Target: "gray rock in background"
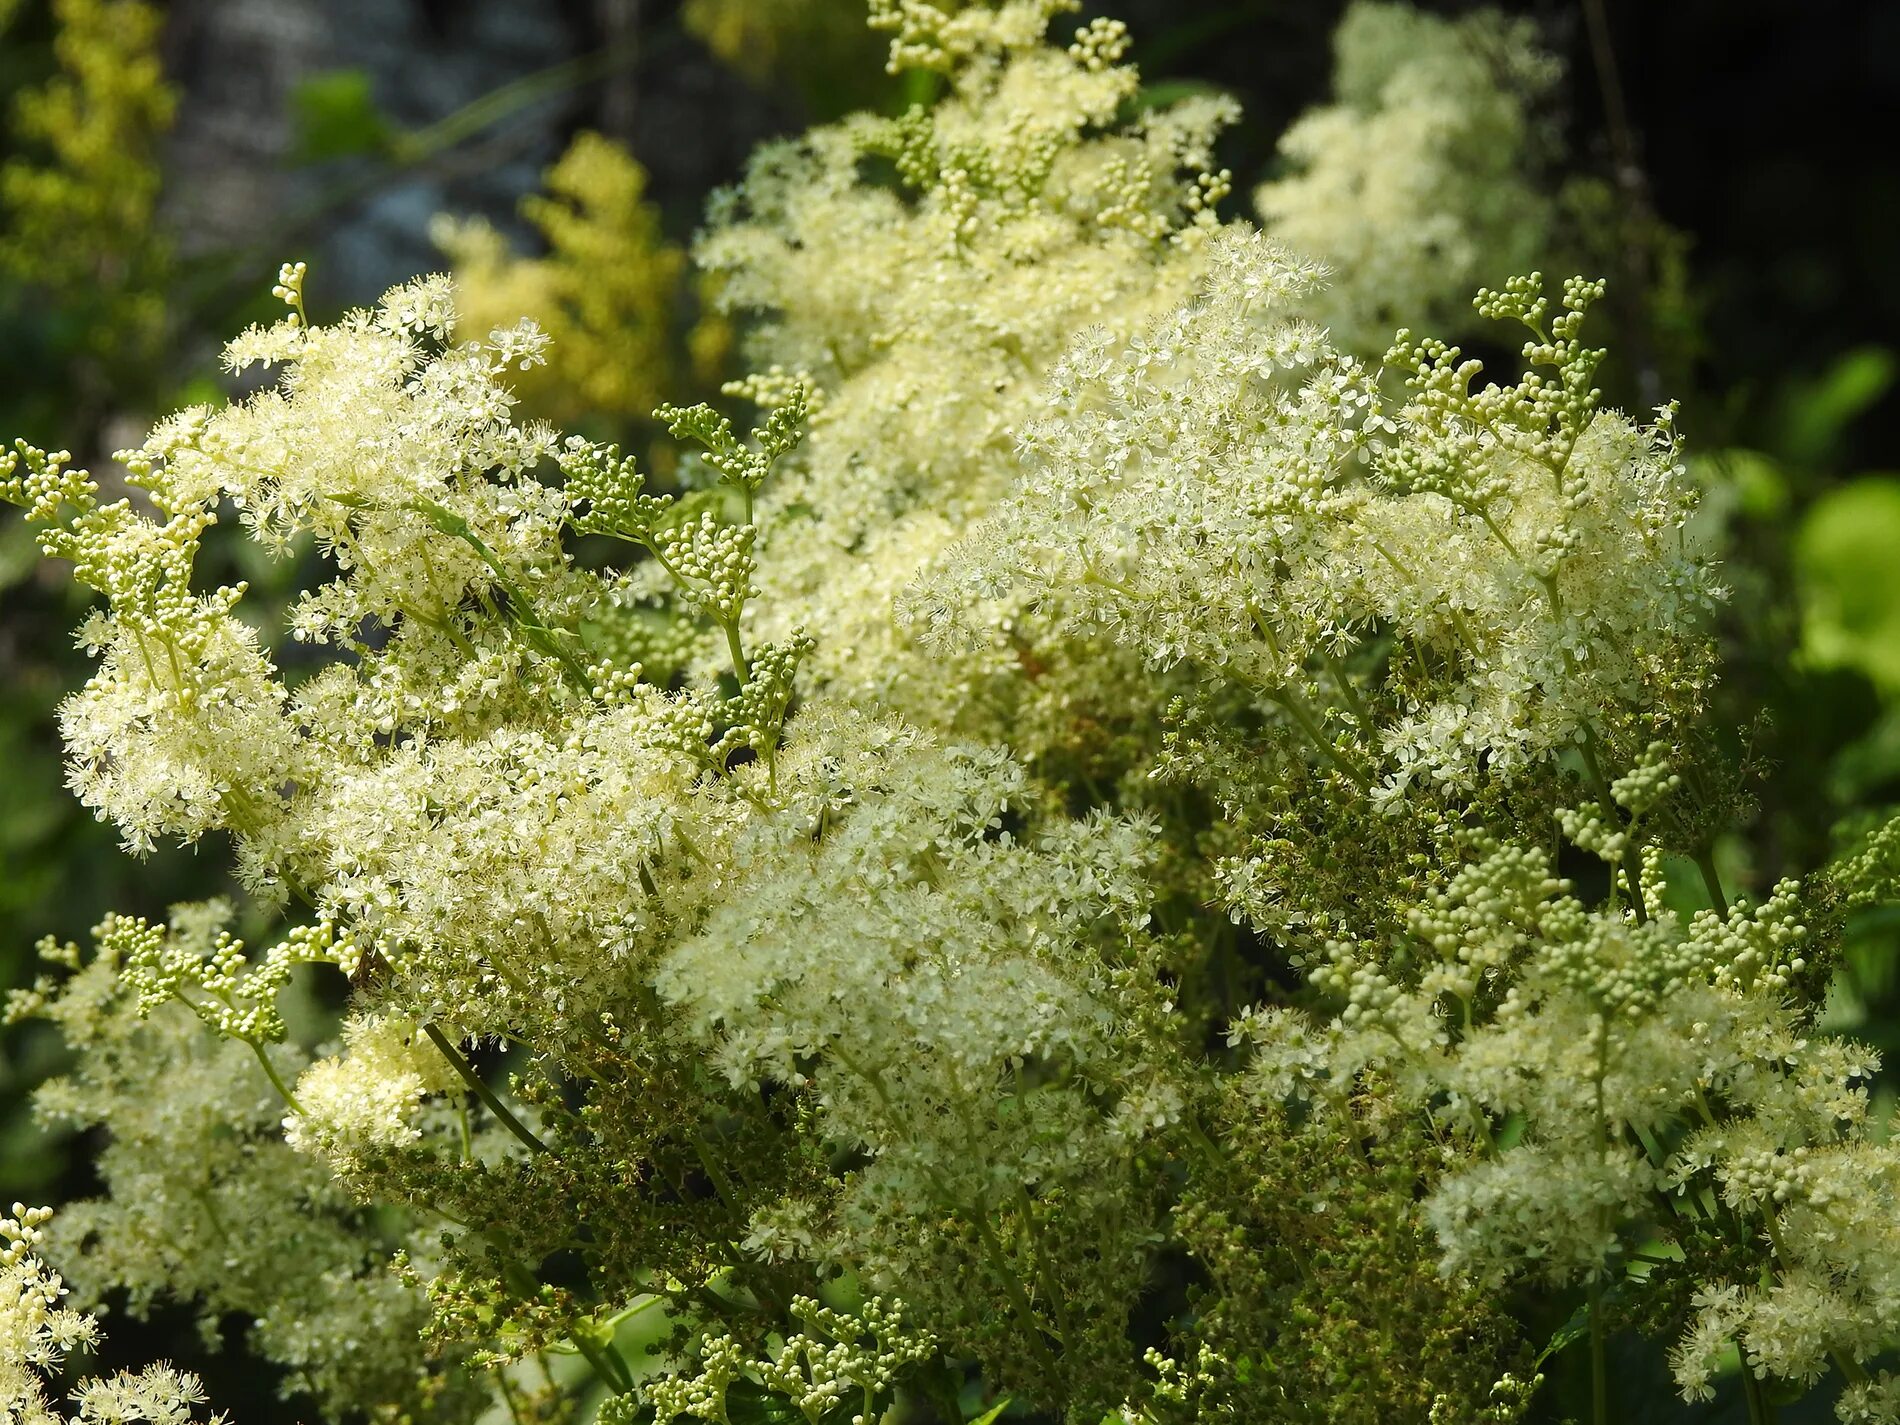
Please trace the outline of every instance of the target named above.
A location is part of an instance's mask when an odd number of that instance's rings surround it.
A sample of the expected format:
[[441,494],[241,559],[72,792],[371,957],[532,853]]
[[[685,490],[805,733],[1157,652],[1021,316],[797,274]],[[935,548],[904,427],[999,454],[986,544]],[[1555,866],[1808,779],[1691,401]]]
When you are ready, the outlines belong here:
[[[789,119],[721,67],[649,1],[644,12],[638,0],[475,0],[462,4],[407,0],[174,0],[167,37],[167,64],[182,96],[168,155],[167,220],[186,256],[234,261],[228,281],[248,293],[269,285],[279,261],[299,257],[312,265],[312,301],[321,310],[372,300],[388,286],[441,264],[426,232],[437,212],[480,214],[527,241],[514,209],[576,129],[593,125],[630,140],[676,235],[691,231],[707,189],[733,179],[752,145]],[[294,97],[310,78],[345,69],[364,73],[375,107],[401,133],[420,131],[504,86],[610,45],[633,56],[616,71],[512,109],[469,139],[399,171],[372,157],[300,163]]]

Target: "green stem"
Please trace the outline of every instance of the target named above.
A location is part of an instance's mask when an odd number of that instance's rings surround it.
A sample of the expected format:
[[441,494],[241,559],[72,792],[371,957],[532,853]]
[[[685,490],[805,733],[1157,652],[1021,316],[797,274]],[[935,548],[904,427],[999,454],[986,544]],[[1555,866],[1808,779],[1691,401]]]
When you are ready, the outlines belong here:
[[1590,1289],[1589,1313],[1590,1317],[1590,1346],[1592,1389],[1592,1425],[1609,1425],[1607,1360],[1601,1314],[1602,1293],[1600,1284],[1593,1283]]
[[742,648],[736,619],[731,622],[721,622],[734,672],[742,687],[749,679],[749,665]]
[[500,120],[581,84],[591,82],[633,62],[638,56],[637,46],[627,43],[559,63],[509,82],[473,100],[429,126],[398,136],[391,145],[397,166],[410,166],[472,137]]
[[576,1349],[588,1363],[593,1371],[614,1394],[627,1394],[632,1388],[632,1383],[624,1364],[610,1345],[604,1348],[589,1341],[578,1332],[571,1338]]
[[675,582],[683,588],[690,591],[697,585],[698,581],[688,579],[667,557],[660,548],[656,539],[646,535],[633,536],[642,548],[647,550]]
[[[1297,691],[1287,684],[1282,684],[1279,688],[1265,691],[1266,697],[1283,708],[1306,735],[1313,746],[1363,791],[1369,791],[1372,784],[1370,775],[1353,760],[1342,754],[1332,740],[1326,737],[1318,722]],[[1250,620],[1277,662],[1283,657],[1270,624],[1251,600],[1247,605]]]
[[1268,698],[1283,708],[1292,718],[1316,749],[1363,791],[1370,791],[1372,784],[1371,777],[1358,763],[1341,752],[1331,739],[1327,738],[1317,720],[1297,692],[1289,686],[1267,694]]
[[1696,1110],[1706,1126],[1713,1127],[1717,1121],[1700,1082],[1692,1085]]
[[512,1388],[507,1377],[507,1368],[504,1364],[496,1373],[497,1383],[513,1425],[522,1425],[522,1416]]
[[[769,1273],[762,1264],[746,1257],[738,1247],[721,1232],[716,1238],[719,1250],[728,1261],[735,1286],[750,1287],[756,1297],[781,1315],[785,1314],[787,1304],[768,1283]],[[699,1133],[692,1135],[693,1153],[715,1188],[715,1194],[732,1219],[743,1219],[743,1200],[728,1174],[723,1170]]]
[[1718,869],[1715,863],[1712,845],[1706,845],[1695,852],[1694,859],[1716,912],[1725,918],[1728,913],[1728,903],[1723,891]]
[[649,1310],[666,1305],[666,1298],[656,1293],[649,1293],[642,1299],[614,1314],[601,1323],[604,1330],[616,1330],[624,1322]]
[[1067,1347],[1078,1340],[1069,1319],[1065,1303],[1052,1269],[1044,1252],[1034,1218],[1034,1202],[1025,1183],[1018,1179],[1016,1184],[1022,1203],[1025,1238],[1029,1244],[1035,1271],[1048,1298],[1062,1341]]
[[[1046,1378],[1053,1383],[1058,1379],[1057,1367],[1042,1331],[1040,1322],[1017,1277],[1010,1268],[1008,1258],[989,1221],[987,1202],[978,1201],[971,1213],[978,1235],[1003,1287],[1022,1332]],[[897,1121],[898,1115],[881,1081],[852,1058],[841,1046],[834,1042],[829,1048],[834,1058],[868,1086],[882,1107]],[[958,1201],[937,1172],[926,1167],[926,1174],[948,1204]]]
[[306,1112],[270,1061],[262,1046],[256,1040],[244,1040],[253,1051],[273,1086],[293,1112],[302,1115]]
[[512,621],[532,647],[558,662],[571,685],[584,694],[592,696],[592,684],[585,669],[568,651],[561,647],[553,629],[541,619],[532,602],[514,581],[512,575],[498,556],[465,519],[435,501],[424,498],[412,502],[412,508],[425,516],[436,529],[468,544],[491,570],[499,587],[507,597],[513,616]]
[[1513,543],[1496,522],[1486,507],[1467,501],[1460,501],[1461,506],[1469,513],[1475,514],[1493,535],[1511,559],[1521,567],[1528,570],[1529,566],[1516,549]]
[[[1464,648],[1475,655],[1478,650],[1477,642],[1456,606],[1448,603],[1446,607],[1455,637]],[[1409,582],[1418,582],[1409,567],[1377,539],[1372,539],[1369,546],[1390,564],[1401,577]],[[1412,645],[1415,658],[1422,664],[1415,640]]]
[[1322,650],[1320,656],[1322,662],[1340,689],[1341,695],[1350,712],[1363,728],[1370,729],[1372,722],[1348,672],[1332,654]]
[[549,1152],[547,1145],[528,1129],[500,1100],[462,1054],[433,1023],[424,1025],[424,1032],[437,1047],[458,1075],[502,1124],[534,1152]]
[[1742,1385],[1750,1425],[1767,1425],[1766,1404],[1759,1383],[1755,1378],[1748,1359],[1746,1348],[1738,1337],[1735,1342],[1739,1356]]
[[1116,580],[1099,572],[1091,565],[1086,565],[1084,571],[1082,582],[1105,587],[1129,600],[1139,600],[1142,596],[1135,588],[1125,582]]
[[1469,502],[1459,501],[1460,507],[1477,516],[1493,535],[1509,557],[1540,584],[1550,605],[1553,617],[1562,618],[1563,610],[1561,595],[1554,576],[1540,572],[1520,555],[1513,543],[1494,519],[1486,507]]
[[[361,202],[452,149],[536,105],[604,78],[639,58],[639,45],[619,44],[536,71],[489,91],[427,126],[393,137],[379,166],[327,188],[308,203],[291,212],[248,247],[200,260],[186,276],[193,291],[187,311],[197,320],[193,329],[202,329],[207,316],[237,301],[230,272],[244,273],[244,296],[250,295],[250,275],[266,258],[273,267],[282,255],[343,210]],[[222,325],[222,318],[210,323],[214,330]]]
[[623,1393],[631,1393],[635,1388],[634,1376],[624,1357],[613,1340],[609,1339],[601,1343],[602,1352],[615,1370],[623,1384]]
[[1838,1348],[1829,1348],[1829,1356],[1844,1378],[1853,1384],[1865,1384],[1870,1379],[1867,1371],[1856,1361]]
[[[1608,1425],[1609,1396],[1604,1332],[1601,1316],[1602,1290],[1601,1279],[1596,1279],[1590,1285],[1590,1342],[1592,1379],[1593,1425]],[[1599,1154],[1606,1158],[1610,1152],[1610,1129],[1605,1110],[1605,1083],[1607,1076],[1610,1030],[1607,1016],[1599,1014],[1596,1030],[1598,1041],[1594,1082],[1594,1113]]]
[[[1586,725],[1581,749],[1584,762],[1592,787],[1605,816],[1615,816],[1617,806],[1596,754],[1596,736],[1593,728]],[[1642,886],[1640,855],[1632,834],[1622,856],[1622,869],[1638,924],[1645,924],[1649,918]],[[1626,824],[1626,829],[1633,832],[1634,819]]]
[[1009,1299],[1012,1309],[1021,1323],[1025,1338],[1035,1355],[1046,1378],[1053,1384],[1059,1379],[1059,1372],[1044,1336],[1041,1323],[1015,1274],[1010,1268],[1007,1256],[990,1222],[986,1204],[979,1203],[973,1217],[980,1237]]
[[[1619,245],[1627,288],[1633,295],[1649,291],[1655,263],[1653,252],[1655,227],[1647,180],[1639,156],[1636,131],[1629,114],[1603,0],[1582,0],[1582,8],[1604,112],[1618,194],[1623,199],[1626,237]],[[1659,397],[1660,378],[1645,322],[1627,317],[1621,322],[1627,355],[1633,356],[1643,405],[1651,404]]]

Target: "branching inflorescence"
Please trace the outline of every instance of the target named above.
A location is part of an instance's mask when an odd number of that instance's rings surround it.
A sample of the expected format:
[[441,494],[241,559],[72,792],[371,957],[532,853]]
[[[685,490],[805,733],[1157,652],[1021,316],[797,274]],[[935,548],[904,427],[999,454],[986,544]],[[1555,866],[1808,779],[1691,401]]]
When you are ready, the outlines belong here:
[[[1609,1419],[1609,1338],[1656,1337],[1689,1400],[1738,1373],[1754,1422],[1776,1392],[1838,1377],[1843,1421],[1900,1419],[1880,1360],[1900,1338],[1899,1162],[1868,1110],[1876,1056],[1815,1026],[1845,917],[1896,893],[1893,822],[1836,862],[1748,897],[1723,885],[1715,847],[1739,828],[1746,779],[1706,724],[1716,583],[1670,407],[1639,421],[1607,407],[1584,326],[1603,284],[1499,275],[1474,312],[1513,331],[1524,369],[1498,382],[1453,345],[1402,331],[1381,362],[1314,317],[1399,301],[1414,253],[1365,280],[1293,254],[1293,179],[1271,194],[1276,237],[1214,214],[1232,179],[1211,158],[1225,100],[1144,107],[1119,24],[1045,38],[1063,0],[966,7],[879,0],[894,68],[941,75],[943,98],[893,119],[862,116],[765,149],[700,240],[758,373],[726,388],[762,412],[748,435],[710,406],[652,411],[684,454],[654,470],[616,446],[515,418],[511,380],[545,360],[547,336],[515,313],[471,339],[449,280],[424,277],[327,326],[308,319],[300,263],[279,273],[284,319],[239,335],[227,362],[276,374],[243,400],[177,412],[120,458],[131,494],[113,500],[65,454],[20,444],[0,464],[0,490],[101,603],[80,634],[99,670],[61,709],[72,787],[134,850],[225,837],[268,951],[246,951],[233,904],[181,905],[164,924],[115,915],[10,1005],[58,1024],[80,1057],[41,1097],[49,1118],[107,1130],[103,1199],[63,1211],[46,1244],[84,1290],[62,1307],[35,1209],[6,1221],[0,1395],[23,1421],[55,1420],[43,1383],[111,1290],[248,1318],[254,1344],[325,1417],[871,1422],[897,1407],[963,1422],[966,1386],[1079,1421],[1515,1421],[1534,1408],[1553,1353],[1587,1340],[1595,1418]],[[276,630],[247,622],[244,583],[204,588],[197,560],[215,525],[235,520],[263,550],[323,569]],[[79,1419],[183,1422],[201,1397],[191,1377],[159,1367],[79,1388]],[[1574,1301],[1572,1327],[1537,1340],[1502,1292],[1524,1284]],[[1412,113],[1438,73],[1425,54],[1355,97]],[[312,985],[349,997],[334,1037],[290,1032]],[[1500,99],[1446,142],[1518,125]]]

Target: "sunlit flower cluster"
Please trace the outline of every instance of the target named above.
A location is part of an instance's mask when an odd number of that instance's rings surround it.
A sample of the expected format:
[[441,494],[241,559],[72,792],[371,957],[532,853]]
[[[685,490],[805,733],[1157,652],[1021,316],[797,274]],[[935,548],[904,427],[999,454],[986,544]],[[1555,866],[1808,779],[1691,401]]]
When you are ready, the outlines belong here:
[[[660,402],[657,288],[629,270],[595,291],[565,285],[595,257],[636,247],[670,272],[636,174],[586,140],[557,174],[548,259],[523,268],[487,248],[325,325],[309,319],[302,263],[277,274],[284,315],[230,343],[249,394],[176,412],[121,458],[130,494],[114,500],[66,454],[19,443],[0,462],[0,492],[100,603],[80,631],[98,669],[61,709],[72,788],[140,854],[168,841],[228,846],[243,897],[103,920],[86,946],[52,940],[8,1015],[51,1020],[77,1053],[38,1099],[47,1120],[101,1133],[98,1200],[0,1221],[0,1404],[24,1423],[60,1420],[48,1384],[108,1296],[241,1320],[297,1405],[326,1420],[875,1424],[896,1406],[963,1425],[971,1398],[1086,1424],[1523,1420],[1567,1349],[1589,1352],[1601,1420],[1611,1336],[1647,1332],[1689,1401],[1740,1385],[1751,1405],[1838,1374],[1841,1421],[1900,1420],[1881,1361],[1900,1341],[1900,1163],[1868,1101],[1877,1055],[1817,1027],[1846,917],[1897,894],[1900,821],[1874,828],[1834,863],[1732,896],[1715,849],[1739,831],[1747,775],[1704,726],[1719,599],[1670,407],[1638,419],[1608,407],[1584,326],[1604,284],[1499,272],[1472,307],[1522,358],[1501,380],[1435,337],[1362,341],[1389,309],[1435,314],[1521,202],[1526,105],[1545,73],[1520,27],[1358,7],[1341,39],[1341,104],[1287,140],[1311,167],[1273,188],[1270,232],[1219,217],[1224,99],[1146,105],[1118,22],[1053,31],[1068,0],[875,0],[893,66],[940,99],[766,146],[698,241],[756,370],[725,389],[756,418]],[[318,572],[279,620],[204,573],[218,525]],[[79,1420],[184,1425],[202,1394],[182,1371],[82,1381]],[[640,417],[671,440],[658,457],[517,415],[516,382],[560,371],[564,343],[601,379],[541,387],[541,409]],[[1369,259],[1300,235],[1328,173],[1391,198]],[[1520,1285],[1567,1302],[1557,1338],[1520,1317]],[[500,294],[517,279],[552,306],[546,331]]]

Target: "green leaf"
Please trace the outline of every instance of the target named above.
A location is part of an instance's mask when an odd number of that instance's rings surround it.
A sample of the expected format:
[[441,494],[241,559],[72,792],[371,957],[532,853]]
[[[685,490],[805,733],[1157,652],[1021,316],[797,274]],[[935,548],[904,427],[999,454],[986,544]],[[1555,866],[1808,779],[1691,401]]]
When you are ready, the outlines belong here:
[[1788,475],[1779,462],[1756,451],[1745,449],[1721,451],[1709,462],[1740,515],[1756,521],[1771,522],[1786,519],[1792,495]]
[[1807,465],[1825,465],[1835,454],[1848,427],[1891,388],[1900,369],[1893,352],[1869,345],[1844,352],[1822,375],[1794,387],[1783,400],[1780,413],[1780,445],[1790,460]]
[[1501,1150],[1506,1150],[1516,1147],[1523,1138],[1528,1126],[1528,1119],[1521,1111],[1513,1111],[1507,1114],[1494,1135],[1496,1146]]
[[393,128],[374,102],[369,74],[362,69],[341,69],[312,74],[299,83],[289,98],[296,135],[295,152],[301,161],[314,162],[386,152],[392,142]]
[[1818,668],[1848,668],[1864,674],[1884,695],[1900,694],[1900,477],[1867,476],[1832,490],[1814,503],[1802,521],[1795,540],[1795,559],[1803,622],[1802,652],[1807,662]]
[[1229,91],[1213,83],[1191,79],[1166,79],[1142,86],[1129,102],[1129,110],[1133,115],[1163,110],[1190,98],[1225,96]]
[[1546,1361],[1587,1336],[1590,1328],[1590,1309],[1587,1301],[1577,1307],[1570,1318],[1555,1332],[1531,1365],[1533,1370],[1542,1366]]
[[1826,784],[1829,797],[1838,806],[1852,806],[1879,799],[1880,789],[1888,783],[1900,781],[1900,706],[1889,706],[1873,724],[1854,740],[1836,753],[1829,769]]
[[802,1412],[785,1396],[769,1390],[744,1376],[728,1385],[725,1397],[726,1413],[732,1425],[809,1425]]

